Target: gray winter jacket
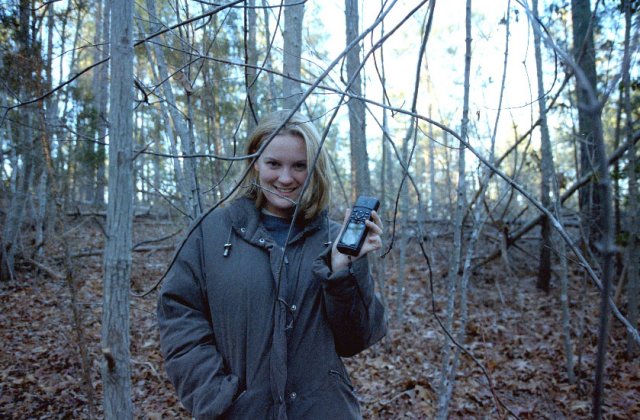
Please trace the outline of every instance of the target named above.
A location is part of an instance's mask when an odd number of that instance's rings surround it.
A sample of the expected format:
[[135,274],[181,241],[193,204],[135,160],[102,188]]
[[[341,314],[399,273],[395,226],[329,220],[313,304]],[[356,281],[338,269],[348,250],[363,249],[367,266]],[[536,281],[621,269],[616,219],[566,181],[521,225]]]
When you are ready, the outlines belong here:
[[[331,273],[329,240],[335,238],[341,226],[322,215],[309,223],[287,245],[284,257],[282,248],[273,242],[260,222],[259,211],[251,200],[242,198],[206,216],[188,238],[168,274],[159,296],[158,311],[161,344],[166,370],[184,406],[198,419],[217,418],[240,419],[355,419],[361,417],[357,399],[341,358],[354,355],[381,339],[386,330],[382,304],[374,294],[374,284],[370,276],[366,257],[355,260],[351,269]],[[232,244],[225,257],[225,243]],[[278,293],[278,279],[280,270],[282,274]]]

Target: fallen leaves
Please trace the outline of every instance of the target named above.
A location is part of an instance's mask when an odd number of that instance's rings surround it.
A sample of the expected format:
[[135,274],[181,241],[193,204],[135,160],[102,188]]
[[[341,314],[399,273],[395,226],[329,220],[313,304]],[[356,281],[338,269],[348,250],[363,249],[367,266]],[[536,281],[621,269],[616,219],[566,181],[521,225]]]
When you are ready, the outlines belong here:
[[[524,273],[515,281],[506,282],[497,263],[472,277],[469,288],[469,314],[465,345],[491,374],[497,397],[519,418],[590,418],[597,335],[598,293],[578,279],[579,274],[574,273],[570,294],[576,384],[568,383],[562,333],[559,291],[554,289],[549,296],[535,289],[535,276]],[[67,284],[29,270],[15,283],[0,284],[0,335],[4,345],[0,357],[0,418],[88,418],[89,404],[82,373]],[[359,355],[345,360],[360,398],[364,417],[372,419],[433,418],[436,411],[441,365],[440,354],[446,338],[431,312],[431,298],[423,264],[416,258],[409,263],[411,275],[405,285],[404,305],[405,322],[399,326],[395,321],[395,267],[388,273],[385,290],[391,318],[389,333],[383,341]],[[137,417],[145,419],[190,418],[179,402],[165,375],[158,346],[155,312],[155,298],[155,294],[143,299],[132,299],[131,341],[133,398]],[[627,360],[625,355],[626,337],[624,330],[614,321],[609,345],[604,409],[606,418],[640,418],[640,366],[637,360]],[[91,383],[95,396],[96,415],[100,418],[102,391],[100,376],[100,328],[102,293],[100,256],[90,256],[76,260],[77,297],[89,353]],[[463,354],[459,363],[449,414],[451,418],[497,418],[497,411],[491,390],[479,367]],[[159,277],[170,256],[170,251],[155,250],[149,253],[135,253],[132,283],[139,289],[146,289]],[[96,226],[86,223],[69,241],[75,243],[76,251],[101,248],[101,234]],[[443,316],[445,279],[434,279],[436,308],[439,316]],[[156,225],[136,223],[136,234],[140,240],[161,235]],[[495,286],[493,278],[501,281],[500,290]],[[60,250],[50,249],[47,254],[54,255]],[[170,233],[172,226],[162,226]]]

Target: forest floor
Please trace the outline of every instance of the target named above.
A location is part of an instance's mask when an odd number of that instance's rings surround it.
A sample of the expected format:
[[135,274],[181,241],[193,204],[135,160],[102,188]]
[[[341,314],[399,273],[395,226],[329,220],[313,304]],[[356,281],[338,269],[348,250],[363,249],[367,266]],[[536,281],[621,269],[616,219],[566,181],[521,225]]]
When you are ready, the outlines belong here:
[[[20,261],[18,279],[0,285],[0,336],[4,346],[0,356],[0,418],[77,418],[102,417],[100,367],[100,325],[102,305],[102,218],[69,220],[76,226],[69,235],[46,249],[50,259],[39,263]],[[569,295],[572,326],[572,343],[577,381],[570,385],[566,374],[559,286],[554,284],[550,295],[537,290],[533,257],[514,248],[511,252],[512,275],[507,275],[502,261],[490,263],[471,276],[469,287],[469,320],[466,330],[465,346],[484,367],[491,378],[495,395],[512,415],[522,418],[590,418],[598,325],[599,293],[577,268],[571,274]],[[403,297],[404,323],[396,320],[396,292],[397,271],[391,258],[385,281],[385,295],[389,303],[390,329],[386,339],[370,349],[345,361],[361,399],[364,417],[372,419],[433,418],[437,404],[441,351],[445,337],[433,313],[427,265],[412,248]],[[165,375],[159,350],[155,313],[156,292],[144,298],[131,298],[131,344],[133,400],[137,419],[190,418],[181,407]],[[605,418],[640,418],[640,361],[626,359],[626,334],[620,323],[613,320],[606,363]],[[482,371],[469,357],[461,355],[449,412],[450,418],[500,418],[493,393]],[[149,288],[162,273],[172,254],[170,246],[174,239],[149,246],[145,252],[134,252],[132,287],[139,291]],[[444,316],[446,257],[443,244],[433,248],[433,283],[436,314]],[[170,234],[175,226],[150,219],[136,219],[134,243]],[[64,242],[74,256],[73,291],[64,275]],[[84,369],[81,355],[83,346],[86,350]]]

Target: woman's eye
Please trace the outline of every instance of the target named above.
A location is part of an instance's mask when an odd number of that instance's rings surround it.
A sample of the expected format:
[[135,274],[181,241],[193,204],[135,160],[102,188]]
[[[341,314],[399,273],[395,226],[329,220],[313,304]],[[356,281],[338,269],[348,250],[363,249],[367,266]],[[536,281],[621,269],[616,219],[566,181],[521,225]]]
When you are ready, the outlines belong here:
[[279,163],[274,161],[268,161],[266,162],[267,166],[274,168],[279,166]]
[[302,171],[306,170],[307,166],[306,163],[297,163],[299,164],[295,164],[294,167],[297,170]]

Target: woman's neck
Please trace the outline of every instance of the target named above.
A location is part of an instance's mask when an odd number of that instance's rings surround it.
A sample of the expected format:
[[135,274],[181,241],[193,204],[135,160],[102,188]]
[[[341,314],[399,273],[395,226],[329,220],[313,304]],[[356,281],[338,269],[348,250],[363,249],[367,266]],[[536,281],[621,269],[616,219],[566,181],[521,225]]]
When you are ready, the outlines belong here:
[[284,217],[280,215],[275,214],[266,209],[267,208],[262,207],[261,210],[262,213],[269,216],[275,217],[286,220],[291,220],[291,216]]

